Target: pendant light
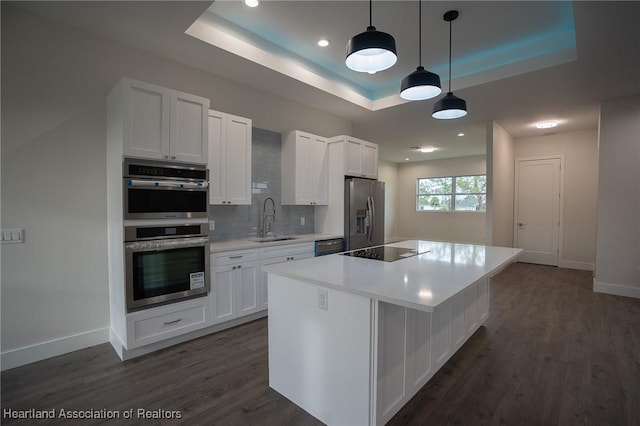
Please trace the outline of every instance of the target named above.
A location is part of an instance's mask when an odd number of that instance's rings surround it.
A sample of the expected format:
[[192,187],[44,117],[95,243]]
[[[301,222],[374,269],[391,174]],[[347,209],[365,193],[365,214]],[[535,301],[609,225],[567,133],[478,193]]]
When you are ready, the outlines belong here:
[[441,89],[440,76],[424,69],[421,59],[421,18],[422,14],[421,9],[421,0],[418,0],[419,6],[419,65],[415,71],[408,75],[402,80],[400,96],[406,100],[423,100],[432,98],[439,95],[442,91]]
[[355,36],[350,39],[347,44],[347,50],[345,62],[347,67],[355,71],[373,73],[387,69],[394,65],[397,60],[395,41],[391,35],[377,30],[372,24],[372,0],[370,0],[369,26],[366,31]]
[[448,93],[434,104],[432,116],[437,119],[453,119],[465,116],[467,113],[466,101],[453,95],[451,91],[451,52],[452,26],[451,22],[457,18],[459,14],[457,10],[452,10],[445,13],[443,17],[445,21],[449,22],[450,29],[449,34],[449,74]]

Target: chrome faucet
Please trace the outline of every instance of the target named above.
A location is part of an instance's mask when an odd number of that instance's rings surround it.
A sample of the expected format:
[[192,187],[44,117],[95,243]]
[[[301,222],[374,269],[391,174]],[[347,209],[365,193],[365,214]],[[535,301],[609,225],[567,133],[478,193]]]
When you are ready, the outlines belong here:
[[[274,201],[271,197],[267,197],[264,202],[263,207],[262,222],[263,220],[262,227],[262,238],[266,238],[268,233],[270,232],[271,224],[276,221],[275,210],[275,205]],[[271,214],[267,214],[266,206],[269,199],[272,205]],[[269,222],[269,217],[271,219]]]

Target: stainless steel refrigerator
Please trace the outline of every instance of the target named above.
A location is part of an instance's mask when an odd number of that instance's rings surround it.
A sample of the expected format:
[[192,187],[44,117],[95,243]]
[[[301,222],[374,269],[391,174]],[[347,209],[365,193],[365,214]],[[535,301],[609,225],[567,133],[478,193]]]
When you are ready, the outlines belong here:
[[384,244],[384,182],[374,180],[357,178],[346,178],[345,183],[345,250],[352,250],[372,246]]

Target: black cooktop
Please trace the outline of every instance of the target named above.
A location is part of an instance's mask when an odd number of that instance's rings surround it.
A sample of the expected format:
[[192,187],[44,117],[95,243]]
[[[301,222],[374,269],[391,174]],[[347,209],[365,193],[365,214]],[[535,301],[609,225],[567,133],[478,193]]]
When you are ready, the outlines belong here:
[[365,258],[390,262],[410,257],[427,252],[427,251],[419,253],[416,249],[412,249],[386,246],[378,246],[374,247],[369,247],[343,253],[341,254],[348,256]]

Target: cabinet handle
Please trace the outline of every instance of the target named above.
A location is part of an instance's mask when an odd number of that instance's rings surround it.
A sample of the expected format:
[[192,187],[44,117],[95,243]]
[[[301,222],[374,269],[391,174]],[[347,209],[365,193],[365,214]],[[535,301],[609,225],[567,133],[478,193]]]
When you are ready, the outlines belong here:
[[164,325],[168,325],[177,323],[183,320],[179,318],[180,319],[178,319],[171,321],[164,322]]
[[241,267],[241,265],[238,265],[237,268],[240,269]]
[[171,159],[175,160],[176,158],[176,156],[172,156]]
[[228,257],[231,259],[236,259],[241,258],[244,256],[242,255],[236,255]]
[[170,157],[168,155],[164,155],[164,158],[167,159]]

